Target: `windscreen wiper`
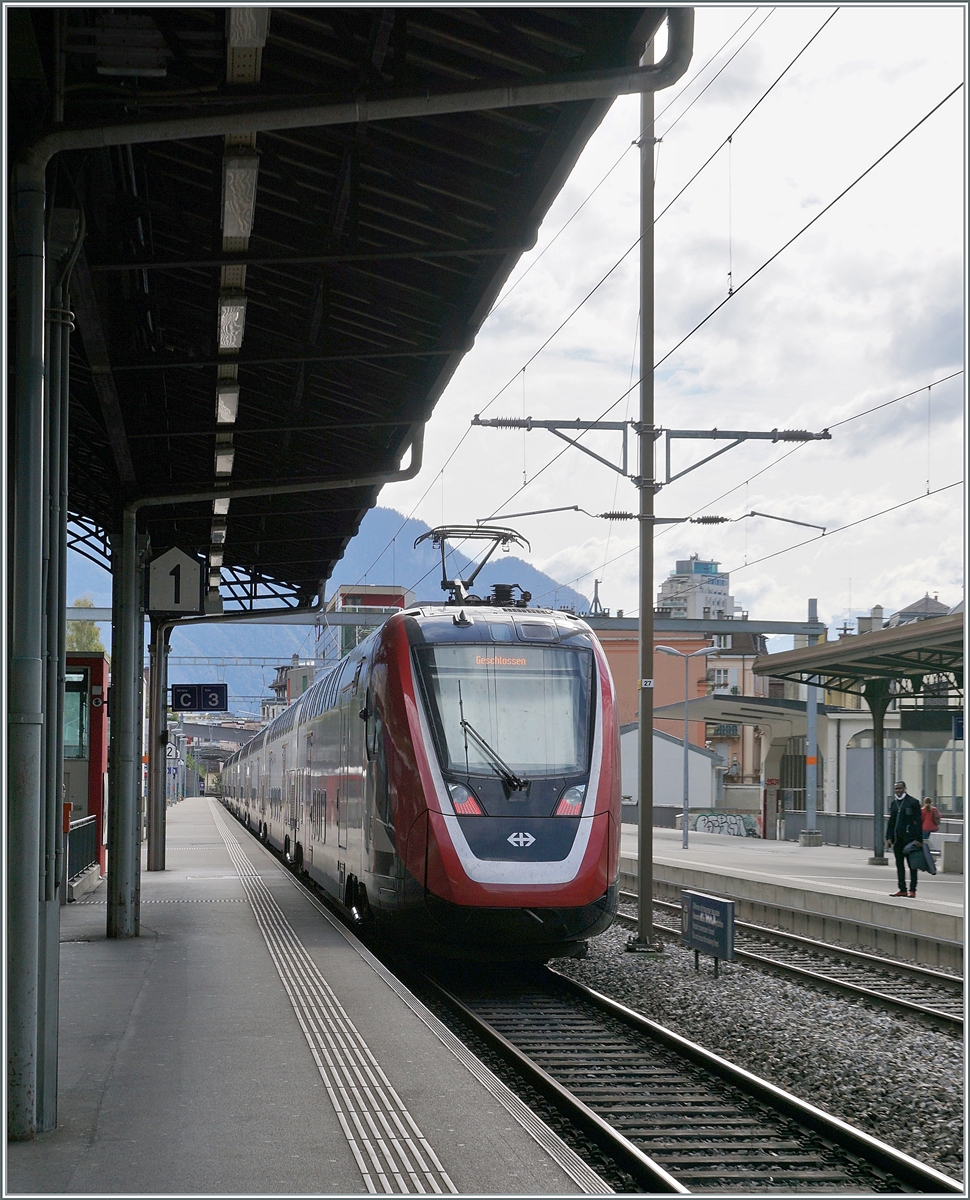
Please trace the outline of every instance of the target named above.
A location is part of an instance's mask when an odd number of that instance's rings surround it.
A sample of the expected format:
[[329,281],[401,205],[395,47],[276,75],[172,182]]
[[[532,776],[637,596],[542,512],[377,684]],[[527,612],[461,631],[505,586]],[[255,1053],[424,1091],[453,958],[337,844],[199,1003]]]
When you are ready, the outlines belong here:
[[493,768],[512,791],[520,791],[525,789],[526,781],[517,776],[477,730],[463,718],[460,722],[461,728],[473,739],[484,752],[490,761]]

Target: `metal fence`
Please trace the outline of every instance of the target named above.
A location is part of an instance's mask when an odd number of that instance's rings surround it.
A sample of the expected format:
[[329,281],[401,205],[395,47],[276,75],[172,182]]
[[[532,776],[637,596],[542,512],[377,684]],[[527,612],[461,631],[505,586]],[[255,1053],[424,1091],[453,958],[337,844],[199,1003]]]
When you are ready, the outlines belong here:
[[[673,807],[656,805],[653,810],[653,828],[676,828],[676,820],[683,810],[679,807]],[[637,825],[639,821],[639,810],[637,805],[624,802],[622,804],[621,823]]]
[[[816,813],[816,827],[822,835],[823,843],[831,845],[864,848],[872,848],[874,844],[873,815],[863,814]],[[784,812],[784,840],[797,841],[800,832],[806,828],[806,814],[802,812]],[[942,819],[940,834],[963,835],[963,822],[950,819]],[[887,817],[891,802],[888,798],[884,807]]]
[[67,841],[67,875],[68,881],[74,880],[92,865],[98,863],[98,817],[93,815],[71,823]]

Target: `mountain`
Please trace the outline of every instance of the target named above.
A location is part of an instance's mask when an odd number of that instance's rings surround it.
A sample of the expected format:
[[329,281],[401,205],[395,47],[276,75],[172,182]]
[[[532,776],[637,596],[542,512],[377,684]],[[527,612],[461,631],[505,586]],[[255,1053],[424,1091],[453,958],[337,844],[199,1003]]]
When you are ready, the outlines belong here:
[[[214,623],[210,625],[187,625],[172,632],[169,683],[225,682],[229,685],[230,709],[235,712],[259,713],[259,698],[270,696],[269,685],[275,675],[275,664],[289,661],[295,653],[302,659],[314,657],[314,626]],[[325,590],[328,597],[340,586],[362,583],[402,585],[415,592],[417,601],[437,601],[446,598],[440,587],[440,553],[427,540],[415,548],[413,542],[431,527],[388,508],[374,508],[366,514],[359,531],[336,566]],[[573,589],[561,585],[520,558],[500,552],[485,566],[474,585],[475,594],[488,595],[493,583],[518,584],[533,595],[532,605],[544,607],[568,606],[580,613],[588,610],[588,599]],[[71,550],[68,555],[68,603],[88,594],[97,607],[111,607],[111,575]],[[451,577],[460,572],[466,578],[474,561],[457,549],[449,552],[448,567]],[[272,660],[265,665],[231,665],[232,658],[259,658]],[[106,646],[110,645],[110,625],[101,624],[101,636]],[[178,658],[211,659],[211,663],[179,663]]]
[[[359,533],[351,542],[328,582],[328,595],[338,585],[393,583],[406,586],[415,592],[417,601],[440,601],[446,597],[440,586],[440,552],[427,541],[414,548],[415,539],[431,530],[423,521],[405,518],[395,510],[377,507],[368,512],[361,524]],[[564,586],[516,556],[498,551],[482,570],[473,587],[475,594],[487,596],[493,583],[516,583],[533,595],[532,605],[546,607],[570,606],[578,612],[588,611],[588,599],[571,588]],[[453,578],[459,572],[466,577],[474,561],[459,549],[449,551],[448,562],[449,576]],[[464,549],[472,552],[477,548],[475,542],[465,542]]]

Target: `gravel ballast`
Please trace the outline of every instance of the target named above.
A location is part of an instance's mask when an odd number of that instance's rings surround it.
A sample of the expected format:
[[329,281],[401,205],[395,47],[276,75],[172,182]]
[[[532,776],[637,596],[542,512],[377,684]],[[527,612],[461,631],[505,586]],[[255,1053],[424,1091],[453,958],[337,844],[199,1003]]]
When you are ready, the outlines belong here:
[[963,1180],[965,1071],[963,1040],[919,1022],[826,993],[735,963],[722,963],[715,980],[712,959],[702,957],[695,972],[693,951],[668,941],[661,957],[625,952],[628,931],[617,926],[591,943],[585,960],[557,959],[549,965],[810,1103],[956,1179]]

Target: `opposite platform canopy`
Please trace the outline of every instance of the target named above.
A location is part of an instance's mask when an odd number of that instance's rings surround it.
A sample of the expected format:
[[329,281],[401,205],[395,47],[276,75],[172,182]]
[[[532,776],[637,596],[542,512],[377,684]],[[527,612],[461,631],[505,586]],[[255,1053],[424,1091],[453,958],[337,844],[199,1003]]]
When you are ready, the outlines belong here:
[[[805,736],[807,702],[788,699],[713,693],[707,696],[693,698],[688,703],[688,720],[731,725],[778,726],[786,737]],[[684,702],[674,702],[654,709],[654,719],[675,722],[683,722]],[[823,715],[841,710],[819,703],[818,712]]]
[[863,693],[867,684],[873,681],[895,682],[896,693],[916,695],[926,691],[931,682],[935,692],[941,687],[963,692],[964,613],[955,614],[910,623],[794,650],[756,658],[752,668],[755,674],[805,683],[816,682],[832,690],[851,693]]

